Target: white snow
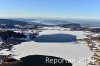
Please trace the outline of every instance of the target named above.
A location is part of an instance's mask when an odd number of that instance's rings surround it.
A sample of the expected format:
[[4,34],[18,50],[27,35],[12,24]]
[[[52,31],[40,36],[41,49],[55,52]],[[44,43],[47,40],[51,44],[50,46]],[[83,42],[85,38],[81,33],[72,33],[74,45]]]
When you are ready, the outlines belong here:
[[81,39],[86,38],[88,37],[84,36],[90,33],[86,33],[83,31],[65,31],[53,30],[44,30],[44,31],[39,33],[39,35],[43,35],[54,34],[62,33],[65,34],[69,34],[77,36],[77,39]]
[[[71,62],[72,64],[73,62],[73,66],[87,66],[87,63],[82,61],[86,61],[87,57],[88,59],[89,57],[91,53],[91,52],[88,47],[84,46],[85,45],[81,42],[71,42],[67,43],[69,42],[63,43],[42,43],[31,41],[29,42],[25,42],[21,44],[17,45],[14,46],[12,50],[13,58],[18,59],[19,59],[26,56],[31,55],[46,55],[60,57],[65,59]],[[40,35],[53,34],[61,33],[65,33],[75,35],[79,37],[77,38],[81,38],[85,37],[84,34],[84,32],[80,31],[63,31],[51,30],[48,30],[41,32]],[[75,60],[77,61],[74,61]]]
[[9,49],[4,49],[0,51],[0,55],[9,55],[10,53],[11,52],[7,50]]
[[[26,56],[31,55],[46,55],[59,57],[63,58],[67,60],[70,59],[68,60],[72,59],[71,60],[77,59],[76,60],[79,61],[78,59],[83,58],[88,58],[91,53],[91,52],[88,48],[83,45],[79,43],[73,43],[75,42],[67,43],[37,43],[32,41],[30,42],[26,42],[19,45],[14,46],[14,49],[16,50],[12,50],[14,55],[16,56],[13,56],[14,58],[19,59]],[[77,64],[74,66],[78,66],[78,64]],[[77,62],[73,62],[71,63],[75,63]],[[81,63],[85,64],[83,62]],[[86,65],[82,65],[84,66]]]

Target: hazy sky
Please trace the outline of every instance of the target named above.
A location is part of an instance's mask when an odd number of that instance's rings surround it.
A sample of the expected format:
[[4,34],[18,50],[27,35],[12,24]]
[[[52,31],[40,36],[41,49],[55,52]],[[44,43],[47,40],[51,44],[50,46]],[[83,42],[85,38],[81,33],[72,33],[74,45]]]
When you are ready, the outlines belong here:
[[100,17],[100,0],[0,0],[0,17],[57,17],[72,18],[90,18],[99,19]]

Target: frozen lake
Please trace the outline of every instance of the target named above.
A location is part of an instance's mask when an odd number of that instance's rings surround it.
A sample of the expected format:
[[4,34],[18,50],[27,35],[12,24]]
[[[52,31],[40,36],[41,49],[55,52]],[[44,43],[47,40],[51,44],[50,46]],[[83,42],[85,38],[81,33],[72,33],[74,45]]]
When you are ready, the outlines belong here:
[[56,34],[44,35],[38,36],[37,39],[36,37],[34,41],[39,42],[48,42],[50,43],[53,42],[51,43],[55,42],[59,42],[57,43],[62,42],[71,42],[76,41],[76,37],[77,36],[68,34],[64,34],[58,33],[60,34]]
[[[79,65],[83,66],[87,66],[87,62],[86,59],[89,58],[89,57],[91,53],[91,52],[88,47],[85,46],[84,43],[80,42],[68,42],[64,43],[58,42],[54,43],[56,42],[39,42],[31,41],[29,42],[25,42],[18,45],[15,45],[12,50],[13,58],[18,59],[19,59],[23,57],[25,57],[31,55],[44,55],[58,57],[63,58],[69,61],[74,65],[72,66],[81,66]],[[81,31],[71,32],[63,31],[47,30],[48,31],[44,31],[39,34],[39,36],[47,35],[45,36],[47,37],[49,35],[49,38],[53,38],[51,37],[50,36],[50,35],[54,35],[52,36],[54,37],[56,34],[56,38],[61,39],[61,38],[64,39],[66,39],[61,37],[68,37],[64,35],[68,34],[69,36],[69,34],[73,36],[74,35],[78,37],[76,38],[81,38],[85,37],[84,34],[85,33]],[[57,35],[61,34],[60,35],[60,36]],[[60,41],[59,39],[58,41]]]

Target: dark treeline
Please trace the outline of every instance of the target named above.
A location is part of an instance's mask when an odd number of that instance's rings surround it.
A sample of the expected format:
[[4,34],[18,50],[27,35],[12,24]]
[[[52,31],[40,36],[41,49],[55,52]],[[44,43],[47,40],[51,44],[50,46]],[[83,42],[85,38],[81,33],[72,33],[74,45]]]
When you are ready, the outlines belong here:
[[5,32],[0,32],[0,36],[3,41],[4,39],[4,41],[12,38],[12,39],[25,38],[27,37],[22,33],[18,33],[11,31],[3,31]]
[[5,49],[9,49],[10,52],[11,50],[13,45],[14,45],[21,44],[19,43],[26,41],[21,38],[26,38],[26,36],[22,33],[18,33],[11,31],[1,31],[0,33],[0,37],[3,43],[0,45],[0,50]]

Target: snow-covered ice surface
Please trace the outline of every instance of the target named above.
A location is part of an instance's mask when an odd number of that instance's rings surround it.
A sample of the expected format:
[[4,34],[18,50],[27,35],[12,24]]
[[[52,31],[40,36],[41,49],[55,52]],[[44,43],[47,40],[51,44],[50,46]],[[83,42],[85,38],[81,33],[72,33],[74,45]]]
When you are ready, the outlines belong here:
[[53,30],[46,30],[44,31],[39,33],[39,35],[43,35],[54,34],[62,33],[65,34],[69,34],[77,36],[77,39],[81,39],[86,38],[85,34],[86,35],[90,33],[86,33],[83,31],[65,31]]
[[[74,65],[72,66],[87,66],[87,63],[83,61],[87,60],[85,59],[90,57],[91,52],[88,47],[87,47],[81,42],[73,42],[59,43],[44,43],[46,42],[42,43],[32,41],[28,42],[25,42],[21,44],[17,45],[14,46],[12,50],[13,58],[18,59],[19,59],[26,56],[31,55],[45,55],[54,56],[58,57],[63,58],[69,61]],[[84,34],[83,35],[82,31],[78,31],[80,32],[76,31],[72,32],[70,31],[64,32],[66,31],[61,31],[62,34],[63,33],[74,34],[79,37],[83,36]],[[46,30],[48,31],[44,31],[39,34],[41,35],[52,34],[56,34],[60,32],[60,31],[50,30]]]
[[[50,44],[46,43],[37,43],[32,41],[30,42],[26,42],[19,45],[14,46],[15,49],[11,51],[15,51],[12,53],[16,56],[13,56],[14,58],[19,59],[26,56],[31,55],[46,55],[60,57],[65,59],[68,60],[68,59],[73,61],[74,59],[78,61],[76,62],[71,62],[75,64],[74,66],[80,66],[81,63],[81,66],[86,66],[85,63],[81,62],[83,63],[78,62],[79,60],[78,59],[82,60],[80,59],[84,58],[88,58],[91,53],[91,51],[86,47],[85,46],[78,43],[70,42],[72,43],[48,43]],[[85,65],[82,65],[83,64]]]

